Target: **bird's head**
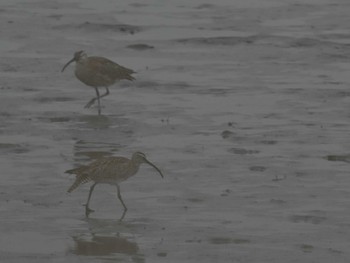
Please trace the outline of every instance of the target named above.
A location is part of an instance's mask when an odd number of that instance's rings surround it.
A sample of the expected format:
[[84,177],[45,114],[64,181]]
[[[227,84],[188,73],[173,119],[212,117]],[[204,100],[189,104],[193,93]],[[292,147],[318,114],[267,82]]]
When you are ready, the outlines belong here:
[[143,163],[145,163],[151,166],[157,170],[163,179],[163,177],[164,177],[160,169],[151,162],[148,160],[147,159],[144,153],[140,152],[137,152],[133,153],[132,157],[132,161],[140,164]]
[[67,66],[71,63],[75,61],[76,62],[77,62],[87,57],[87,54],[82,50],[75,52],[73,58],[65,64],[61,71],[62,72],[64,71]]

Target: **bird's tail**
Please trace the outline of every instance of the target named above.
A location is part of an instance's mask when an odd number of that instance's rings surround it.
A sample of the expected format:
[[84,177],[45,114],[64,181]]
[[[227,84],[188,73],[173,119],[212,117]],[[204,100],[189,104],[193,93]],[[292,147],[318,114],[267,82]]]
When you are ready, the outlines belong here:
[[135,79],[133,76],[129,75],[125,78],[130,81],[136,80]]
[[80,185],[88,182],[92,180],[91,179],[88,174],[80,174],[76,176],[76,180],[75,181],[67,191],[69,193],[70,193],[74,190]]
[[70,193],[74,190],[79,186],[79,183],[77,183],[77,179],[73,184],[67,191],[69,193]]

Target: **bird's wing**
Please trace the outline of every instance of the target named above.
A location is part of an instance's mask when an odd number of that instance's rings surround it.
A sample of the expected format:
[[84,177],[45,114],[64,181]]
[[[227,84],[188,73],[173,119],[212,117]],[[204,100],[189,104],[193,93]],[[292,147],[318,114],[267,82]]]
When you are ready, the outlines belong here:
[[80,185],[92,181],[99,182],[103,181],[116,180],[116,175],[118,175],[119,179],[124,179],[125,175],[128,171],[128,165],[130,164],[130,160],[124,157],[103,157],[93,162],[86,166],[82,166],[77,168],[66,171],[66,173],[75,174],[76,176],[75,182],[73,184],[68,190],[68,192],[72,192],[75,189]]
[[89,170],[90,174],[94,181],[95,178],[101,179],[99,180],[104,179],[115,178],[116,175],[122,175],[126,169],[126,168],[130,162],[130,160],[124,157],[106,157],[100,159],[91,165],[91,169]]
[[102,75],[105,76],[110,76],[111,78],[118,79],[123,79],[134,80],[134,78],[130,74],[136,73],[134,71],[128,68],[122,66],[106,58],[102,57],[88,57],[91,58],[89,61],[91,69],[96,73],[97,72]]

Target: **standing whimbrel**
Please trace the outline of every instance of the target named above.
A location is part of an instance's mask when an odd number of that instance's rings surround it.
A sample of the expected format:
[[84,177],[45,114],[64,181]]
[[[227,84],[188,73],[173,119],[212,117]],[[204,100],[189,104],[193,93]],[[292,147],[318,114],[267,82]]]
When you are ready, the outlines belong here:
[[[132,81],[135,78],[130,74],[136,73],[132,70],[118,64],[108,59],[103,57],[91,56],[90,57],[83,51],[76,51],[72,59],[65,64],[61,71],[62,73],[70,63],[76,61],[75,74],[78,79],[85,84],[94,88],[96,92],[96,97],[90,100],[85,106],[85,108],[89,108],[94,104],[97,99],[98,103],[98,109],[99,115],[101,112],[100,98],[109,95],[109,91],[108,87],[112,85],[118,81],[124,79]],[[100,95],[98,88],[100,87],[105,87],[106,91],[103,95]]]
[[89,208],[90,199],[95,186],[99,183],[110,184],[117,186],[118,193],[118,197],[122,204],[124,208],[124,212],[121,218],[123,218],[127,210],[127,208],[121,196],[119,184],[121,182],[136,174],[138,172],[139,168],[142,163],[146,163],[153,167],[160,173],[161,177],[163,177],[163,175],[159,168],[157,168],[154,164],[147,160],[145,154],[141,152],[135,152],[130,159],[123,157],[103,157],[97,160],[86,166],[82,166],[65,172],[71,174],[76,174],[76,180],[68,190],[69,194],[80,185],[92,181],[95,183],[90,187],[90,189],[86,205],[85,206],[85,213],[87,217],[91,211],[92,212],[94,211]]

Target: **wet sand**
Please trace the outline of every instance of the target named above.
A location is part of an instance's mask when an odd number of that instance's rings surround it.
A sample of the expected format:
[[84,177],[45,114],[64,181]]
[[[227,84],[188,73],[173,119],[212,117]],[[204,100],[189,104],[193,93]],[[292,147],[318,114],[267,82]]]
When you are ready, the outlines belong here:
[[[283,262],[349,262],[350,208],[349,145],[350,64],[349,5],[346,0],[302,1],[249,0],[205,2],[201,1],[144,1],[140,2],[116,1],[31,1],[15,0],[0,4],[1,97],[0,114],[1,139],[0,144],[1,186],[0,262]],[[102,185],[96,186],[91,205],[96,211],[87,218],[83,214],[89,186],[85,185],[70,194],[65,193],[75,179],[63,171],[107,155],[130,156],[133,151],[143,151],[166,174],[163,180],[151,167],[143,166],[136,176],[121,184],[123,198],[129,209],[123,221],[119,221],[122,209],[113,186]],[[136,71],[136,81],[119,83],[111,88],[111,95],[102,99],[102,116],[97,116],[97,108],[84,109],[85,103],[94,96],[94,90],[79,82],[74,76],[72,65],[62,74],[60,70],[76,51],[84,49],[88,54],[104,56]]]

